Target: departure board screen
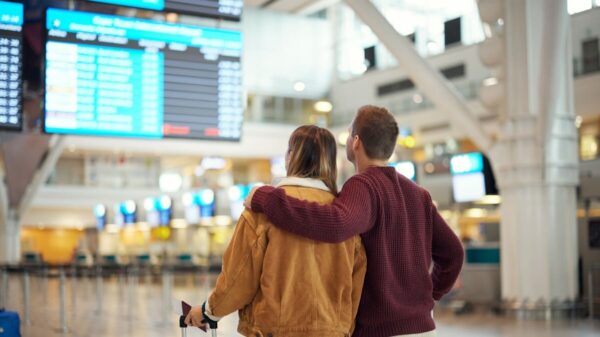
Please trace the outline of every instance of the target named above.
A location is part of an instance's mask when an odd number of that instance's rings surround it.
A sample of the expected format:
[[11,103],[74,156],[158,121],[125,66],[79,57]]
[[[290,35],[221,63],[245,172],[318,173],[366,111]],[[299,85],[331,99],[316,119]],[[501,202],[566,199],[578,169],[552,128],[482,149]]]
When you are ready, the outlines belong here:
[[0,129],[7,130],[20,130],[22,127],[22,95],[21,74],[22,46],[23,4],[0,1]]
[[45,81],[45,132],[54,133],[153,138],[179,138],[240,140],[243,117],[243,107],[240,58],[242,48],[241,33],[237,31],[164,23],[155,21],[99,14],[49,9],[47,13],[47,30]]
[[193,15],[206,16],[234,20],[239,20],[243,9],[243,0],[88,0],[90,1],[146,9],[163,11],[163,10],[190,14]]

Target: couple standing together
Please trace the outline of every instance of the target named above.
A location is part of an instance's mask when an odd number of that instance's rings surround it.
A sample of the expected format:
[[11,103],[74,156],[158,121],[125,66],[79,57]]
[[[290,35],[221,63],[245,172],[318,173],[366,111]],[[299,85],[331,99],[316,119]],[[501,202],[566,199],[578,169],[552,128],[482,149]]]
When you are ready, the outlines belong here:
[[188,324],[201,327],[239,309],[240,320],[238,331],[247,337],[348,337],[435,336],[435,324],[432,316],[433,304],[452,288],[462,267],[464,254],[462,244],[439,214],[429,193],[398,173],[386,164],[394,151],[398,135],[398,127],[394,118],[385,108],[366,106],[359,109],[350,127],[346,147],[347,157],[355,166],[356,174],[346,182],[339,193],[336,184],[336,140],[330,132],[316,126],[302,126],[295,130],[290,139],[286,159],[287,176],[276,187],[266,186],[253,191],[246,202],[247,209],[242,214],[223,258],[223,269],[209,298],[202,306],[194,307],[186,319]]

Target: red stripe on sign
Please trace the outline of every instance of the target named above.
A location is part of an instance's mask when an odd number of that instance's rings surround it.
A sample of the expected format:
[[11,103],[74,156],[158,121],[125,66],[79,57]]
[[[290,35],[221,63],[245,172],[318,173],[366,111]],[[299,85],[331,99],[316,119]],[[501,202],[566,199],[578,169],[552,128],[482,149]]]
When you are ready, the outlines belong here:
[[217,128],[208,128],[206,129],[205,130],[205,135],[208,136],[219,136],[219,129]]
[[168,124],[165,124],[163,128],[163,133],[166,135],[189,135],[190,133],[190,128],[185,126],[176,126]]

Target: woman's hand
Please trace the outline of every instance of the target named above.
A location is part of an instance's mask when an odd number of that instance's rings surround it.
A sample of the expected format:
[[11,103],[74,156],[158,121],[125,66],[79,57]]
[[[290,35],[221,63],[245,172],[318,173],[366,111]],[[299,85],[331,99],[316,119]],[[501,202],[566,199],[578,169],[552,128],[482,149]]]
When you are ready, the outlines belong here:
[[190,311],[185,320],[185,324],[189,326],[194,326],[199,328],[206,332],[207,330],[207,323],[204,322],[204,319],[201,306],[194,306]]

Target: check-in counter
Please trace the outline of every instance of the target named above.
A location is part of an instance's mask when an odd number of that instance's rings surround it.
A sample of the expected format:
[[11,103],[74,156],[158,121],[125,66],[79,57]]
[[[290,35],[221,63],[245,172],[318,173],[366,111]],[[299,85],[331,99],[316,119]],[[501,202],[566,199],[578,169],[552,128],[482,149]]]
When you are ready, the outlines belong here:
[[466,261],[460,276],[459,285],[456,298],[475,304],[492,305],[498,303],[501,299],[500,256],[500,248],[499,243],[483,243],[481,244],[468,244],[465,248]]

